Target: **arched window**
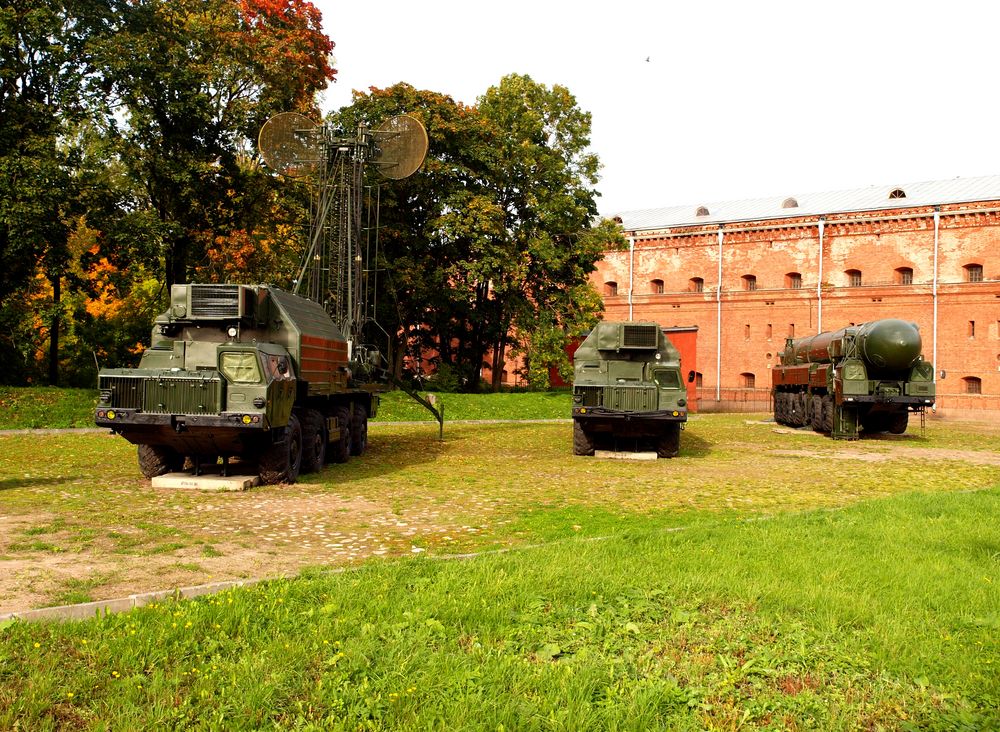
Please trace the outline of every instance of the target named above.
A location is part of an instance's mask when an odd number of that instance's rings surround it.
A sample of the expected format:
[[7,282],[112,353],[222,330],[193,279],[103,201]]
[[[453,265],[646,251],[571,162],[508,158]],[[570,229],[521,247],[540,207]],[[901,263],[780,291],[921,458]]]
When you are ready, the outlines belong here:
[[801,289],[802,285],[802,277],[801,273],[795,272],[790,272],[785,274],[785,287],[788,289]]
[[654,294],[664,294],[664,283],[662,279],[654,279],[650,281],[650,291]]
[[983,282],[983,264],[971,263],[964,266],[965,276],[965,281],[970,282]]
[[792,197],[788,197],[790,198],[785,199],[782,204],[782,208],[795,208],[799,205],[796,199]]
[[750,372],[745,372],[740,374],[740,379],[742,387],[749,389],[755,388],[755,374]]
[[744,289],[749,291],[753,291],[757,289],[757,281],[756,276],[751,274],[747,274],[742,276],[743,285]]
[[900,267],[895,269],[895,278],[896,284],[905,285],[910,285],[913,281],[913,269],[909,267]]
[[700,372],[696,372],[695,377],[695,385],[697,389],[703,387],[703,374]]
[[704,288],[704,279],[700,277],[694,277],[689,280],[689,290],[693,292],[703,292]]
[[856,269],[844,271],[848,281],[848,287],[860,287],[862,284],[862,272]]
[[608,296],[618,296],[618,286],[617,282],[611,281],[607,281],[605,284],[605,294]]
[[709,209],[704,206],[699,206],[696,211],[696,216],[699,217],[709,216],[710,214]]
[[906,194],[904,190],[900,188],[897,188],[892,190],[889,194],[888,199],[901,199],[906,198]]
[[970,394],[982,394],[982,388],[981,379],[978,377],[964,377],[963,380],[965,393]]

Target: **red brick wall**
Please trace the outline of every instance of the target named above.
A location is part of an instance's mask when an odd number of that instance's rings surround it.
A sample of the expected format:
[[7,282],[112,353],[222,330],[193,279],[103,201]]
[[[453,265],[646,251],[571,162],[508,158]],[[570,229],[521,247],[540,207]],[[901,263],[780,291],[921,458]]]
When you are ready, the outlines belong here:
[[[923,337],[925,358],[932,359],[934,326],[934,212],[927,208],[827,217],[824,226],[822,266],[819,255],[819,231],[816,219],[736,223],[723,227],[721,293],[717,293],[719,265],[718,229],[705,226],[635,234],[632,318],[653,320],[664,326],[696,326],[698,330],[698,369],[703,375],[702,410],[710,410],[717,392],[725,400],[744,387],[745,374],[754,374],[757,390],[770,387],[770,371],[788,335],[800,337],[880,318],[895,317],[917,322]],[[937,370],[947,373],[937,384],[939,409],[1000,410],[1000,201],[942,207],[939,220],[937,326]],[[602,293],[608,280],[618,283],[618,295],[605,297],[606,320],[628,319],[629,251],[608,253],[592,279]],[[984,282],[967,282],[966,264],[982,264]],[[964,377],[981,378],[982,395],[967,395]],[[897,268],[912,268],[912,284],[898,284]],[[801,289],[792,289],[785,278],[789,272],[801,273]],[[861,271],[862,286],[851,286],[847,270]],[[690,281],[694,276],[704,279],[704,291],[691,292]],[[756,290],[747,290],[744,275],[756,277]],[[652,280],[663,280],[663,294],[655,293]],[[717,325],[721,303],[721,340]]]

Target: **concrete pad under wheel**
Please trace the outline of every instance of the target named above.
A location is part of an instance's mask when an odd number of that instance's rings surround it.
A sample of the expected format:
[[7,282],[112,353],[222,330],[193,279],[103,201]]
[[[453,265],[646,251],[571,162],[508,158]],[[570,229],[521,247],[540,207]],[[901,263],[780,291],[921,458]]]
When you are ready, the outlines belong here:
[[192,489],[210,491],[244,491],[259,484],[259,475],[238,475],[222,476],[217,473],[207,472],[197,476],[190,472],[174,472],[152,478],[151,483],[154,488]]
[[629,460],[657,460],[657,453],[652,451],[638,452],[619,452],[608,450],[595,450],[594,457],[610,459]]

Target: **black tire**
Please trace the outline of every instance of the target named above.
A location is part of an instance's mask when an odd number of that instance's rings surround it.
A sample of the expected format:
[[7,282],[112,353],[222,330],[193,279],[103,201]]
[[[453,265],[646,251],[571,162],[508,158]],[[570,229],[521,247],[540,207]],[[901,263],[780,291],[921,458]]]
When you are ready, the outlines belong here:
[[775,395],[774,402],[774,407],[775,421],[779,424],[783,425],[787,424],[787,411],[786,407],[787,401],[785,392],[780,392]]
[[339,440],[331,444],[328,450],[329,459],[335,463],[346,463],[351,455],[351,433],[350,412],[347,406],[343,406],[334,408],[334,414],[337,419],[337,423],[340,430],[341,436]]
[[294,483],[300,473],[302,460],[302,430],[298,419],[294,414],[289,417],[285,438],[268,446],[261,456],[258,465],[258,471],[263,484]]
[[817,432],[823,432],[824,421],[823,420],[823,400],[821,395],[812,395],[812,412],[811,425],[813,430]]
[[367,411],[363,406],[355,405],[355,409],[351,426],[351,442],[350,455],[359,456],[363,454],[367,447],[368,435],[368,415]]
[[302,473],[309,473],[321,471],[326,459],[327,437],[326,424],[322,413],[314,409],[306,409],[302,414],[301,420],[302,434]]
[[833,397],[828,394],[822,397],[823,405],[823,431],[829,433],[833,433],[834,410]]
[[140,470],[144,477],[148,479],[168,473],[180,471],[184,464],[184,457],[170,447],[158,445],[139,445],[137,451]]
[[574,420],[573,427],[574,427],[573,444],[574,455],[589,456],[593,456],[595,452],[593,439],[578,420]]
[[888,431],[893,434],[904,434],[908,425],[908,412],[904,411],[897,414],[891,415],[888,421]]
[[657,456],[660,458],[671,458],[677,456],[679,452],[680,436],[680,424],[676,423],[668,423],[658,441],[657,446]]

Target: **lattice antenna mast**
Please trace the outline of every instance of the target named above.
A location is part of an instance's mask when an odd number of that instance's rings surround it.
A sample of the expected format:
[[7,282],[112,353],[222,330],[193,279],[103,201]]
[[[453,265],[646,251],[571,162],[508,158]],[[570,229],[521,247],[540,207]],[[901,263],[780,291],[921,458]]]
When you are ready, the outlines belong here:
[[426,131],[417,119],[404,115],[391,118],[374,130],[360,124],[353,136],[337,135],[329,125],[318,125],[299,113],[283,113],[269,119],[261,129],[259,145],[264,160],[272,169],[289,177],[308,177],[316,183],[308,248],[301,259],[294,290],[323,305],[351,343],[358,343],[364,323],[362,233],[363,174],[365,165],[374,165],[385,178],[402,179],[419,169],[426,154],[428,142]]

